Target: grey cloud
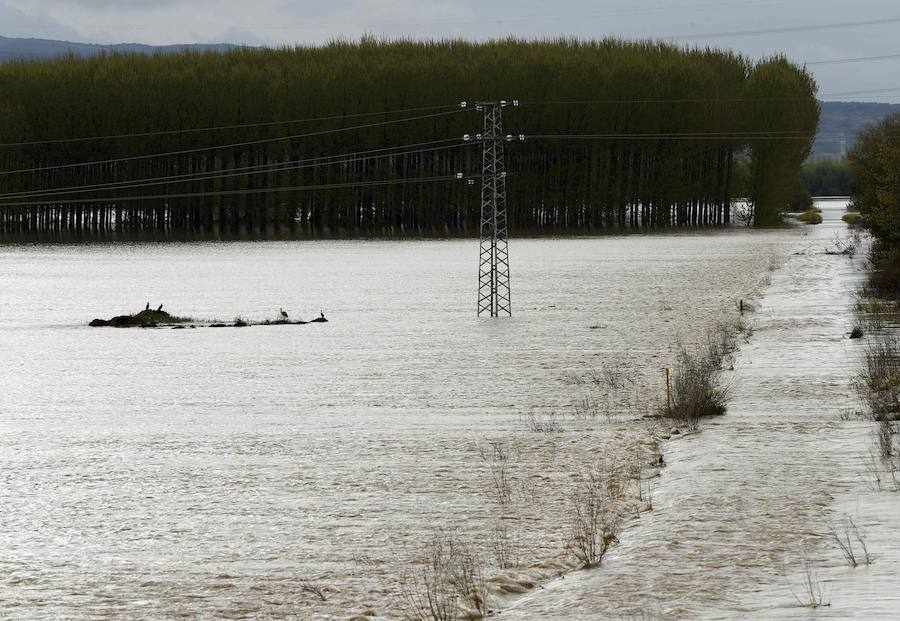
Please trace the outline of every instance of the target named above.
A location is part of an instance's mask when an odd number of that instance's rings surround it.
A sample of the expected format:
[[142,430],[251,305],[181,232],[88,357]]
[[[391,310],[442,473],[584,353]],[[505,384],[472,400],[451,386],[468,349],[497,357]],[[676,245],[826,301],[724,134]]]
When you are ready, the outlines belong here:
[[29,14],[10,6],[0,3],[0,35],[11,37],[46,38],[80,39],[79,32],[75,29],[61,24],[49,15],[43,11],[33,14]]

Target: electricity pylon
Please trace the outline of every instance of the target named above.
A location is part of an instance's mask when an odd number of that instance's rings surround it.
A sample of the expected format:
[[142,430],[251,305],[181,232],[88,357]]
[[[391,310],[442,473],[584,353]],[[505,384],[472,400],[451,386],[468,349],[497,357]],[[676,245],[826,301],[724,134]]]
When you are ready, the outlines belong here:
[[[477,316],[487,312],[491,317],[511,316],[510,268],[509,263],[506,200],[506,175],[504,163],[504,142],[516,139],[523,140],[525,136],[504,135],[502,129],[502,109],[508,105],[517,106],[518,100],[510,101],[475,102],[476,110],[483,111],[483,131],[473,138],[482,142],[482,171],[479,274]],[[473,139],[468,135],[463,139]]]

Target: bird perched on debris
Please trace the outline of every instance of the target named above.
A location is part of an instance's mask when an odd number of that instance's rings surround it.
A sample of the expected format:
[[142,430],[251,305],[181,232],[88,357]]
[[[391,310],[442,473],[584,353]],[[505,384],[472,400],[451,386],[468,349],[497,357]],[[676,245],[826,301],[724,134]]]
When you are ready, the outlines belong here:
[[283,320],[284,319],[288,319],[288,314],[282,309],[284,308],[280,308],[280,314]]
[[157,309],[157,312],[161,312],[163,307],[163,303],[162,305],[161,303]]
[[146,302],[145,310],[149,310],[150,305],[148,300],[147,304]]

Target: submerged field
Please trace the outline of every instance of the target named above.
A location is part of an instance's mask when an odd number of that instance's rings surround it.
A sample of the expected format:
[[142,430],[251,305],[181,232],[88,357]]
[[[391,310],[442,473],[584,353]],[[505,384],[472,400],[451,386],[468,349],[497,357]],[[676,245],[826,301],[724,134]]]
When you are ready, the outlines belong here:
[[[644,414],[663,399],[663,368],[671,365],[676,339],[694,342],[711,326],[735,319],[739,299],[750,300],[767,284],[771,268],[807,243],[799,230],[734,231],[512,242],[513,319],[496,321],[474,319],[475,241],[156,244],[0,247],[0,335],[6,355],[0,361],[0,464],[4,472],[0,612],[16,618],[121,616],[151,618],[180,616],[345,617],[355,612],[392,617],[403,614],[403,582],[416,572],[436,527],[452,533],[476,550],[499,609],[507,606],[537,581],[572,567],[566,548],[572,489],[599,459],[638,463],[650,479],[655,429],[651,423],[624,420],[617,414]],[[279,306],[306,320],[324,310],[331,322],[307,331],[258,326],[250,330],[91,330],[85,323],[113,308],[136,313],[148,298],[180,314],[201,317],[240,315],[254,321],[276,318]],[[614,399],[578,381],[589,372],[617,369],[623,379]],[[495,483],[497,446],[508,454],[509,494],[502,498]],[[506,539],[523,569],[498,569],[497,539]],[[652,514],[632,507],[624,534]],[[652,504],[666,476],[644,482]],[[581,416],[586,397],[600,417]]]
[[[865,256],[826,255],[837,235],[848,238],[840,210],[824,205],[824,225],[804,228],[782,266],[774,272],[752,317],[752,335],[735,357],[733,370],[724,373],[732,398],[727,416],[704,423],[702,433],[663,448],[668,465],[656,490],[653,513],[625,533],[602,571],[581,573],[520,601],[505,616],[515,620],[625,618],[670,619],[886,619],[894,616],[895,598],[893,585],[900,549],[896,544],[896,493],[889,474],[881,470],[873,435],[875,424],[863,416],[864,405],[853,385],[860,375],[865,342],[847,337],[858,320],[854,313],[857,291],[865,278]],[[849,566],[831,530],[849,539],[859,566]],[[871,566],[854,528],[866,544]]]

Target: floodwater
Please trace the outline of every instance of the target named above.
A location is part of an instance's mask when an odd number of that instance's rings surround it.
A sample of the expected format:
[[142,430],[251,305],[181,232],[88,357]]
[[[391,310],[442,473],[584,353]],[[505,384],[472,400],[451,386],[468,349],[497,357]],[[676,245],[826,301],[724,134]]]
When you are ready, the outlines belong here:
[[[839,226],[831,222],[818,228],[757,232],[741,230],[574,239],[514,240],[511,249],[514,318],[475,319],[476,241],[296,242],[0,246],[0,616],[20,618],[344,618],[355,612],[394,618],[402,614],[398,585],[403,570],[420,559],[422,544],[438,526],[480,545],[499,519],[521,524],[522,585],[563,570],[568,486],[592,461],[611,451],[643,452],[653,443],[637,422],[572,420],[568,415],[582,395],[572,376],[610,365],[626,369],[640,407],[652,407],[662,396],[662,368],[670,365],[676,340],[696,341],[714,324],[735,319],[738,300],[754,298],[772,280],[755,321],[756,331],[737,359],[730,413],[698,434],[664,446],[668,466],[654,486],[653,509],[629,525],[604,568],[573,574],[501,603],[510,618],[617,618],[626,610],[674,618],[706,614],[738,618],[769,604],[746,594],[758,588],[773,594],[775,609],[795,618],[780,575],[785,562],[792,576],[799,548],[814,538],[839,493],[853,493],[859,477],[843,470],[838,431],[866,436],[862,423],[840,423],[837,414],[852,398],[843,332],[849,330],[848,299],[860,263],[814,253]],[[329,324],[193,330],[96,329],[85,326],[90,319],[140,310],[146,303],[201,319],[274,318],[280,308],[306,320],[325,311]],[[505,443],[515,468],[514,500],[500,504],[481,456],[489,441]],[[554,434],[530,432],[522,414],[560,412],[563,430]],[[307,587],[321,587],[324,601]]]
[[[853,419],[862,406],[852,386],[864,342],[846,339],[854,321],[852,309],[864,271],[864,258],[824,255],[835,234],[848,237],[839,208],[825,203],[823,225],[805,228],[767,287],[752,318],[753,333],[735,357],[734,370],[724,373],[733,396],[726,416],[703,423],[703,432],[663,447],[667,464],[653,496],[654,509],[624,534],[603,568],[575,573],[519,600],[503,617],[511,619],[893,619],[900,607],[895,578],[900,557],[896,536],[900,522],[897,493],[876,490],[866,462],[874,449],[871,423]],[[870,566],[848,567],[828,530],[833,524],[840,533],[849,516],[858,526],[875,561]],[[814,597],[807,596],[808,577],[812,578]],[[854,537],[857,556],[864,556]],[[807,607],[815,599],[822,607]]]

